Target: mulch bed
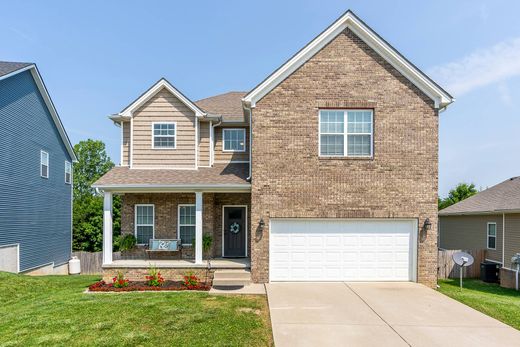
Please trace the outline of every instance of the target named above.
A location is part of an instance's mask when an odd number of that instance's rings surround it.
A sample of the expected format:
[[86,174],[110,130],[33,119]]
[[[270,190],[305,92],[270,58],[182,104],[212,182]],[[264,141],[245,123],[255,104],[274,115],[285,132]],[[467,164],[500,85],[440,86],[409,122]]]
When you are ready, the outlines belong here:
[[143,291],[187,291],[191,290],[202,291],[208,291],[211,289],[211,285],[202,282],[195,286],[186,287],[182,281],[173,281],[167,280],[160,286],[155,287],[153,286],[148,286],[146,282],[138,281],[130,281],[126,287],[118,288],[114,287],[112,283],[107,283],[104,281],[100,281],[93,284],[88,287],[89,291],[94,292],[120,292]]

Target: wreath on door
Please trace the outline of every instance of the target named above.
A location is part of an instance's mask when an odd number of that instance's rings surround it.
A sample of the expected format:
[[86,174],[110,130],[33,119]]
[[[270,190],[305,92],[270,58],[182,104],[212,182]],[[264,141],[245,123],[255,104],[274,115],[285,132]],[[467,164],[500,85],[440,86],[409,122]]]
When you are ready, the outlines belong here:
[[240,229],[240,225],[236,222],[234,222],[234,223],[230,225],[230,232],[234,234],[235,234],[239,233]]

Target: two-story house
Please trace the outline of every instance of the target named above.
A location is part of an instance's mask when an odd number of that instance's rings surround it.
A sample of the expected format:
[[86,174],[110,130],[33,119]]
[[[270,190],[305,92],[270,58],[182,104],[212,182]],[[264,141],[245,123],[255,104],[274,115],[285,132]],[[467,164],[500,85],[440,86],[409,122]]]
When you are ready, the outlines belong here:
[[285,281],[417,281],[434,287],[436,281],[437,255],[438,114],[453,101],[452,97],[398,52],[349,10],[252,90],[247,93],[233,92],[193,102],[163,78],[122,111],[110,117],[121,129],[121,163],[94,184],[105,193],[104,264],[107,278],[119,269],[146,270],[147,261],[111,259],[111,194],[123,195],[122,233],[133,233],[144,249],[150,239],[182,239],[182,257],[189,260],[155,262],[168,276],[177,276],[187,269],[205,268],[201,243],[204,232],[213,236],[212,257],[224,259],[213,263],[213,268],[250,267],[253,282]]
[[0,62],[0,271],[19,272],[39,274],[68,273],[67,264],[71,256],[72,236],[72,164],[76,159],[73,149],[35,63]]

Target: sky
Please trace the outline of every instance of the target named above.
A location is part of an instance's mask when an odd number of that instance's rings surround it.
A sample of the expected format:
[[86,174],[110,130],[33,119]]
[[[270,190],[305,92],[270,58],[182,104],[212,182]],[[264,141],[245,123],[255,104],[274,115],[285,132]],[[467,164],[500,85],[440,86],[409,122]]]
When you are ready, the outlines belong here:
[[161,77],[165,77],[193,101],[228,91],[248,91],[300,49],[348,9],[352,10],[377,32],[417,66],[457,98],[440,116],[439,173],[439,193],[442,197],[459,182],[473,182],[480,190],[520,174],[520,46],[519,1],[438,0],[434,1],[254,1],[192,1],[183,3],[170,1],[12,1],[0,0],[2,12],[0,23],[0,60],[30,62],[37,64],[70,138],[73,143],[89,138],[103,140],[114,162],[119,163],[120,133],[106,116],[120,111]]

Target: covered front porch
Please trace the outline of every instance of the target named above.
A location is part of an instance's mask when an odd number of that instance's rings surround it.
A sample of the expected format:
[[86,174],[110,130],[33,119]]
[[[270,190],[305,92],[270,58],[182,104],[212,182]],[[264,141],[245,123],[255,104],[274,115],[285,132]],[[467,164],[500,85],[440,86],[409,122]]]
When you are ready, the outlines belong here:
[[[158,267],[191,268],[200,268],[207,267],[207,259],[213,259],[212,266],[234,268],[249,264],[250,240],[249,214],[250,210],[250,192],[195,191],[191,192],[132,192],[112,190],[104,190],[103,263],[104,269],[119,266],[131,267],[148,266],[151,262]],[[122,197],[121,214],[121,235],[133,234],[138,242],[131,251],[123,251],[120,260],[113,260],[112,202],[114,193]],[[180,250],[171,252],[156,252],[150,251],[152,240],[177,240]],[[203,236],[209,244],[209,249],[203,252]]]

